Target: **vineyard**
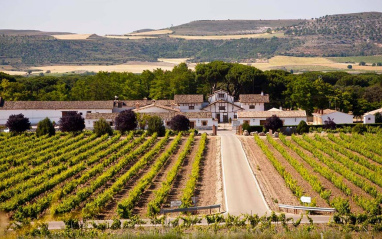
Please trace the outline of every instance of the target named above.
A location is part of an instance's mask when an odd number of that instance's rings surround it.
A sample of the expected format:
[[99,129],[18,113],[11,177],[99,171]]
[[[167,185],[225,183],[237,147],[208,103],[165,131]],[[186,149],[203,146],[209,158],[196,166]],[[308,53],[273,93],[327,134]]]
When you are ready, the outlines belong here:
[[214,185],[206,185],[201,182],[209,173],[209,169],[202,170],[207,160],[213,159],[207,149],[214,145],[215,138],[207,139],[207,135],[196,136],[192,133],[186,137],[181,134],[170,136],[168,131],[164,137],[158,137],[155,133],[150,136],[146,133],[138,134],[131,132],[124,135],[116,133],[112,136],[105,135],[97,138],[95,134],[86,132],[77,135],[58,133],[50,138],[46,136],[38,138],[33,134],[0,138],[1,145],[0,152],[0,210],[8,213],[9,217],[15,220],[22,221],[26,219],[58,219],[67,217],[108,219],[117,217],[122,218],[130,218],[134,215],[145,217],[158,215],[162,207],[170,208],[170,200],[182,200],[184,208],[192,205],[191,197],[198,196],[203,203],[216,203],[203,201],[203,191],[214,191]]
[[302,196],[312,196],[311,206],[328,207],[335,207],[339,213],[365,213],[369,215],[380,215],[382,199],[382,148],[381,135],[376,134],[352,135],[342,133],[334,134],[312,134],[300,136],[293,135],[289,138],[281,134],[279,139],[270,136],[262,137],[255,135],[254,138],[240,137],[248,156],[257,155],[251,158],[251,164],[260,182],[262,189],[269,204],[273,210],[278,210],[277,203],[298,205],[302,203],[298,200]]

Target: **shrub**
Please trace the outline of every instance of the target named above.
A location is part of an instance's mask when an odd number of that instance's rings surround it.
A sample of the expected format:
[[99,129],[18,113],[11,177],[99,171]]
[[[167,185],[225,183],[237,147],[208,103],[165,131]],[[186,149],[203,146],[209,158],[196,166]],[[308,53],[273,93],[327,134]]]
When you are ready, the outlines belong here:
[[362,61],[360,62],[359,63],[360,66],[365,66],[366,64],[366,62]]
[[375,123],[382,123],[382,114],[380,113],[376,113],[375,116]]
[[31,124],[30,123],[29,118],[24,117],[24,115],[23,114],[20,114],[16,115],[10,115],[6,123],[6,127],[8,127],[11,133],[20,133],[30,129]]
[[161,137],[165,135],[165,127],[162,120],[159,116],[153,116],[149,118],[148,123],[148,132],[150,135],[156,132],[158,135],[159,136]]
[[249,124],[246,120],[242,125],[242,129],[243,131],[246,130],[249,132],[250,125]]
[[324,127],[324,129],[328,129],[332,130],[336,129],[336,123],[334,122],[334,118],[332,118],[328,117],[327,120],[324,121],[323,129]]
[[348,69],[352,69],[352,65],[348,65],[347,67]]
[[93,131],[97,136],[97,137],[101,136],[105,134],[109,134],[111,136],[113,133],[113,131],[111,127],[107,121],[104,119],[102,118],[97,121],[96,121],[94,125],[94,129]]
[[67,112],[65,116],[61,117],[58,123],[59,125],[60,130],[64,132],[77,132],[82,131],[85,127],[85,122],[81,115],[79,113],[72,111],[74,112]]
[[310,132],[309,131],[309,127],[305,121],[300,121],[300,122],[297,127],[296,131],[298,134],[302,134]]
[[356,133],[361,134],[366,131],[366,127],[362,124],[356,124],[352,129],[352,133]]
[[269,131],[271,128],[273,132],[274,132],[283,127],[283,122],[280,118],[275,115],[272,116],[266,119],[264,126],[266,129],[266,131]]
[[121,112],[120,112],[116,118],[115,121],[115,129],[121,131],[121,133],[125,133],[124,132],[133,130],[137,128],[137,118],[135,113],[131,110],[125,110]]
[[177,131],[188,131],[190,126],[190,122],[188,118],[182,115],[177,115],[173,117],[169,123],[171,129]]
[[46,117],[46,118],[38,123],[36,132],[36,136],[39,137],[44,135],[48,135],[50,136],[55,135],[55,131],[53,123],[52,123],[48,117]]

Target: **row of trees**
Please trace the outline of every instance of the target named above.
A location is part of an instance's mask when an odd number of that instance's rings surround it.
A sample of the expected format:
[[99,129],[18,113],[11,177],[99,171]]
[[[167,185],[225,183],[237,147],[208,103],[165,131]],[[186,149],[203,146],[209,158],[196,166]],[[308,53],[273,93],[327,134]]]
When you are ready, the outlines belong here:
[[215,89],[225,89],[238,100],[240,94],[258,94],[262,91],[270,95],[270,102],[269,107],[300,108],[305,110],[310,114],[316,109],[331,108],[346,112],[352,111],[355,116],[360,116],[367,112],[382,106],[382,75],[371,73],[354,75],[344,72],[311,72],[297,75],[281,70],[262,71],[254,67],[235,63],[228,63],[217,61],[205,64],[198,64],[193,71],[183,63],[175,67],[170,71],[165,71],[161,69],[150,71],[146,70],[142,74],[107,72],[100,72],[94,75],[79,75],[56,77],[49,76],[37,77],[14,77],[0,72],[0,97],[6,100],[44,100],[49,101],[66,100],[112,100],[116,94],[121,100],[133,100],[146,98],[151,99],[173,99],[175,94],[203,94],[205,98]]
[[[121,131],[122,134],[128,131],[134,130],[138,128],[145,129],[147,124],[147,129],[149,134],[157,133],[159,137],[165,135],[165,127],[163,121],[160,117],[145,115],[144,119],[142,115],[138,115],[131,110],[126,110],[119,113],[115,120],[115,129]],[[58,123],[59,129],[63,132],[79,132],[85,129],[85,121],[79,113],[75,112],[67,112],[66,116],[61,117]],[[22,114],[10,115],[6,124],[12,134],[19,134],[31,128],[30,120]],[[170,128],[175,131],[187,131],[190,127],[190,122],[188,118],[182,115],[175,115],[169,123]],[[39,137],[45,135],[53,136],[55,133],[54,123],[48,118],[44,119],[37,124],[36,135]],[[100,136],[107,134],[112,135],[113,131],[109,123],[104,119],[102,118],[94,123],[94,133]],[[140,124],[137,123],[139,119]],[[141,122],[145,120],[145,123]]]

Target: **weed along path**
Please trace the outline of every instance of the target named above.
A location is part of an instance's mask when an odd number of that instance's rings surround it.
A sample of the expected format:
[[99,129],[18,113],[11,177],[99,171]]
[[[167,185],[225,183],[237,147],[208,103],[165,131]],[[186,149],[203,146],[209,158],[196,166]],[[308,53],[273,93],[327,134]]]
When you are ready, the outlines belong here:
[[221,132],[217,133],[221,136],[221,149],[222,165],[225,200],[226,206],[226,210],[229,214],[238,215],[243,213],[263,215],[267,212],[269,216],[270,211],[261,192],[255,177],[250,167],[244,151],[238,138],[231,132]]

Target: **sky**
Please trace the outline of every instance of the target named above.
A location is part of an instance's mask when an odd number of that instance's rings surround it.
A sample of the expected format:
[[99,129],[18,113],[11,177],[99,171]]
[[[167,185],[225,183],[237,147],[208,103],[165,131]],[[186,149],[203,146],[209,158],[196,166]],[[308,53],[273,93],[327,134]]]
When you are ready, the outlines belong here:
[[141,29],[161,29],[186,23],[197,20],[209,20],[244,19],[248,20],[269,19],[309,19],[327,15],[348,13],[378,11],[382,13],[382,0],[261,0],[195,0],[189,1],[173,0],[47,0],[0,0],[0,29],[23,29],[90,34],[94,33],[99,35],[112,34],[124,34]]

